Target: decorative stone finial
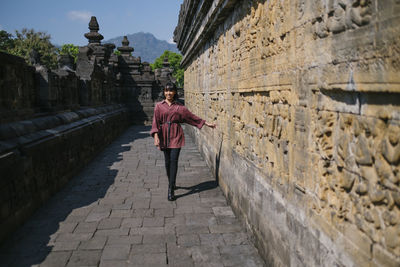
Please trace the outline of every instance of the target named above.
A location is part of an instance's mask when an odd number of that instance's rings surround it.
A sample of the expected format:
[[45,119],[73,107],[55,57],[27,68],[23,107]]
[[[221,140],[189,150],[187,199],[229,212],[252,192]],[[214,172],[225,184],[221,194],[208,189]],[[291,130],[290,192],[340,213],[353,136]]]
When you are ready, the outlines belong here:
[[90,32],[85,34],[84,36],[89,40],[89,44],[100,44],[102,39],[104,38],[99,32],[98,34],[99,29],[99,25],[95,16],[92,16],[90,22],[89,21],[89,26]]
[[170,64],[168,60],[168,56],[165,56],[163,62],[163,67],[165,68],[169,68],[170,66]]
[[129,47],[129,39],[128,41],[127,36],[124,36],[122,43],[122,47],[118,47],[117,50],[121,52],[121,55],[125,56],[129,56],[132,54],[130,53],[134,51],[134,49],[133,47]]
[[123,46],[129,46],[129,39],[128,41],[127,36],[124,36],[122,43]]

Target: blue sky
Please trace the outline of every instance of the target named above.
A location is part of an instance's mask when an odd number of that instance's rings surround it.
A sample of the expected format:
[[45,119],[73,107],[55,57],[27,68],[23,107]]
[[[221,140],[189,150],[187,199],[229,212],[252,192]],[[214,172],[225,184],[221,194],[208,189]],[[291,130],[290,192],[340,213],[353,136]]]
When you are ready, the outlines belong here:
[[93,0],[68,0],[64,1],[54,0],[0,0],[0,30],[4,30],[14,35],[15,31],[24,28],[32,28],[38,31],[43,31],[51,35],[53,44],[61,45],[68,43],[72,43],[76,45],[87,45],[87,39],[82,35],[89,31],[88,24],[91,16],[96,16],[100,27],[99,32],[104,36],[104,40],[110,39],[115,37],[138,32],[148,32],[153,34],[158,39],[172,42],[173,33],[178,21],[180,6],[184,0],[119,0],[115,1]]

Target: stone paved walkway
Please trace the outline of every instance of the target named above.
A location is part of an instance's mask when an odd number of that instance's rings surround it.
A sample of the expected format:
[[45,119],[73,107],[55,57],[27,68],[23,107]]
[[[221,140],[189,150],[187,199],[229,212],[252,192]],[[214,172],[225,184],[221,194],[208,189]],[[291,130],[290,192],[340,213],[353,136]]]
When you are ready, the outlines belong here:
[[112,144],[63,189],[51,199],[22,227],[0,248],[0,266],[144,266],[263,266],[263,262],[249,239],[248,235],[232,212],[206,164],[190,138],[186,135],[187,143],[181,152],[177,181],[176,202],[167,202],[167,179],[165,175],[162,153],[154,148],[153,139],[149,137],[149,127],[133,126]]

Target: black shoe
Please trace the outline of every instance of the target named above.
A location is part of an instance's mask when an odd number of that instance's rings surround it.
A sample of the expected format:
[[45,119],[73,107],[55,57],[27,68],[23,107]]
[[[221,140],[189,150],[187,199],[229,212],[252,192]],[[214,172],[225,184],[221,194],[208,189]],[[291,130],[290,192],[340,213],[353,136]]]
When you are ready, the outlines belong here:
[[174,191],[173,187],[169,187],[168,190],[168,200],[170,201],[174,201]]

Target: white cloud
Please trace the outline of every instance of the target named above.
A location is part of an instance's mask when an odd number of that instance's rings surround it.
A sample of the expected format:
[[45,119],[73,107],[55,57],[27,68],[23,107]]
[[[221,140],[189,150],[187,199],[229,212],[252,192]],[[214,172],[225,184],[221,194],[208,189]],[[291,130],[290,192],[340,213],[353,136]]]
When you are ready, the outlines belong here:
[[175,44],[174,40],[173,42],[173,37],[171,37],[168,41],[168,43],[173,44]]
[[79,21],[88,23],[89,22],[92,15],[92,13],[87,11],[71,11],[67,13],[67,17],[71,20],[75,21]]

